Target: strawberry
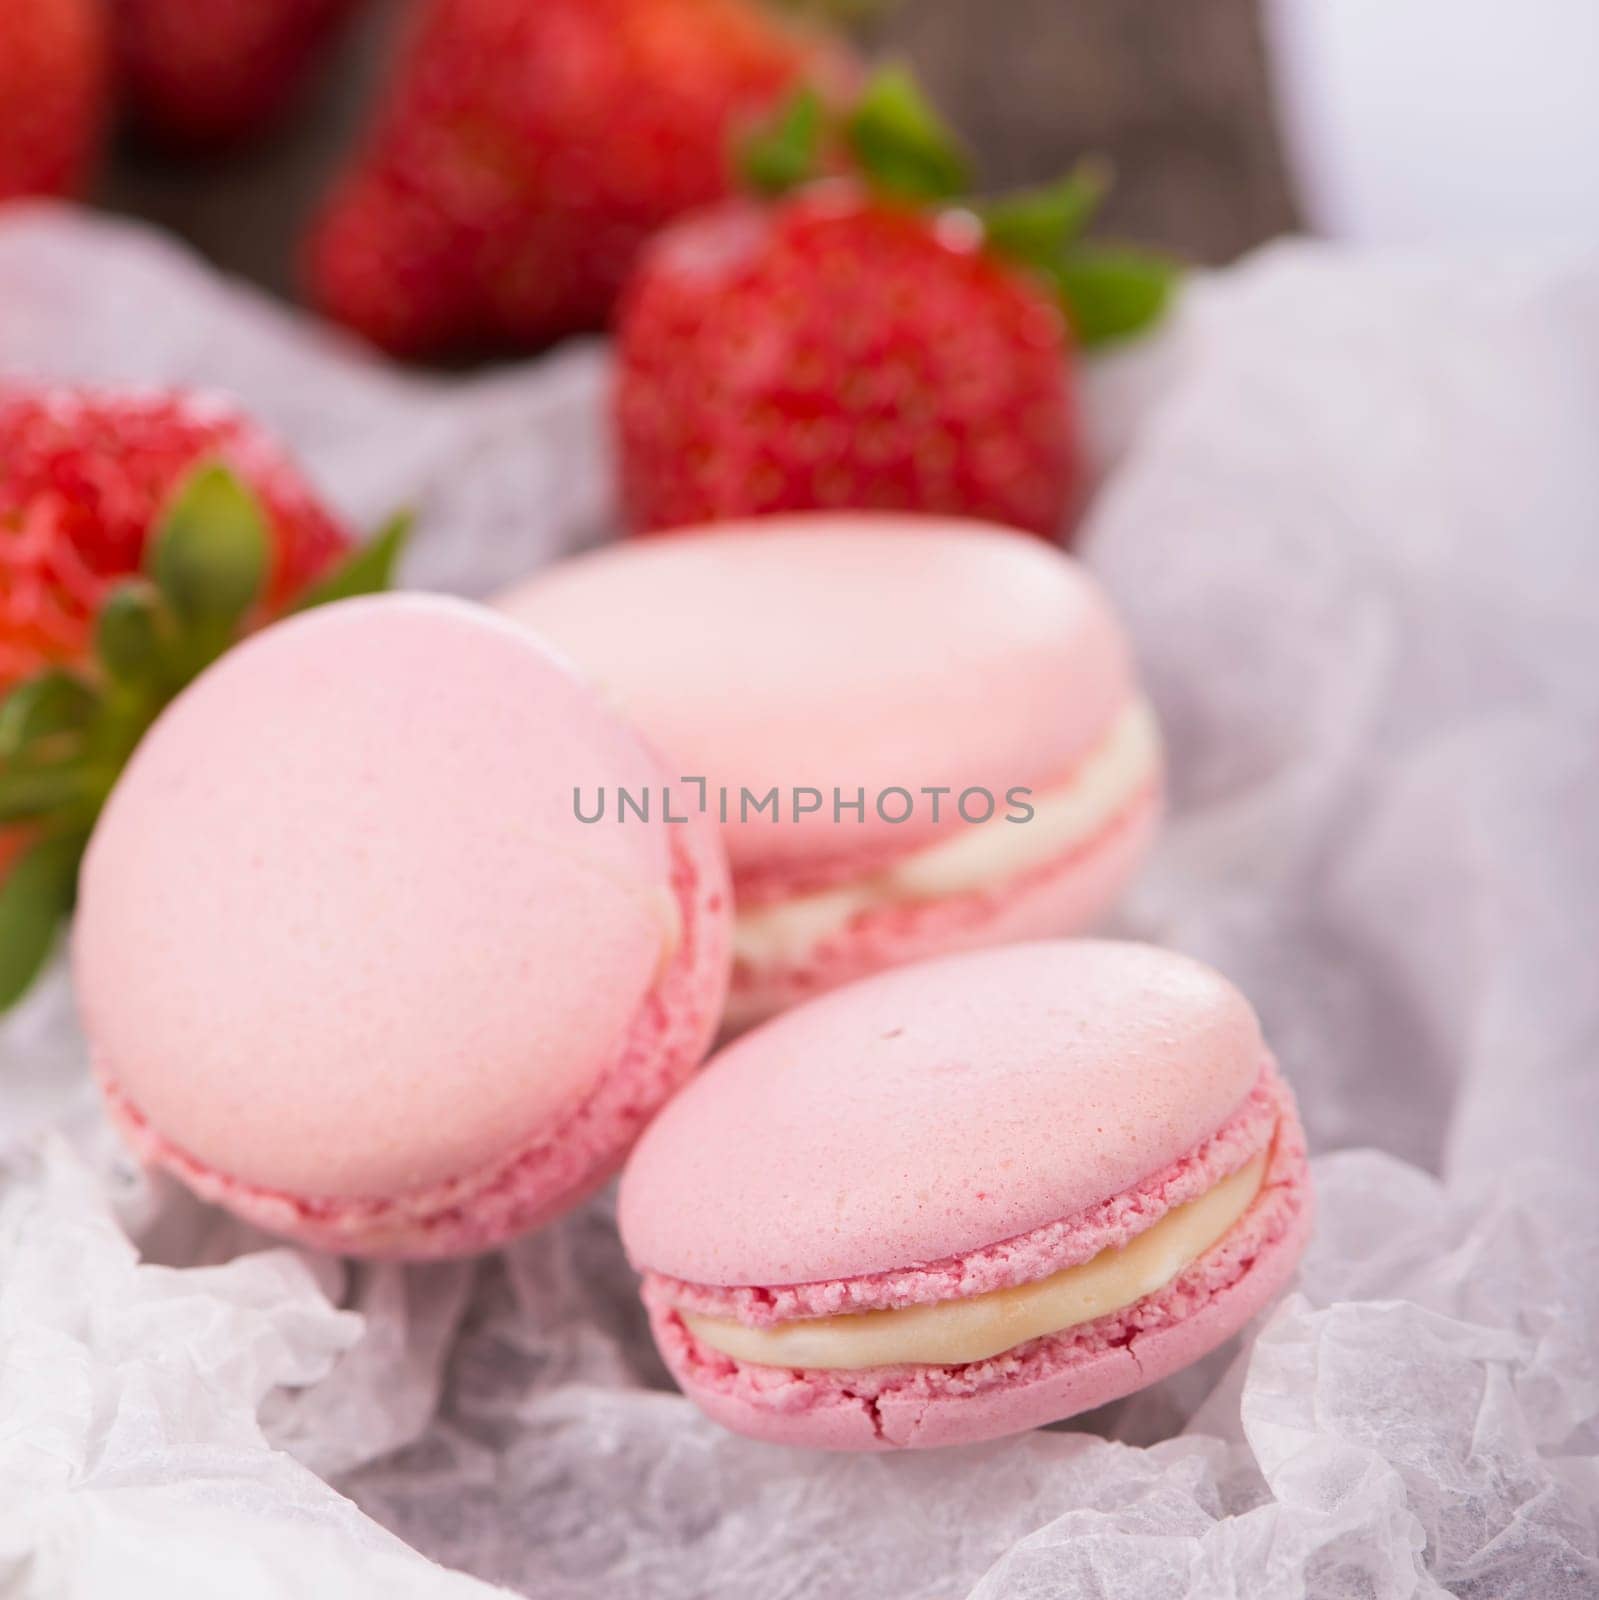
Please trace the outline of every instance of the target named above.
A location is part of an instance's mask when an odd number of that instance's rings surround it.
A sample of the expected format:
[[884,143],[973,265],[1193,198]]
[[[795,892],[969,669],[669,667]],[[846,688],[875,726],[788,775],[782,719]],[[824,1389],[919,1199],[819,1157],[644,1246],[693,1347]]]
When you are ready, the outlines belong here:
[[45,664],[79,662],[88,652],[93,621],[111,585],[142,567],[151,538],[188,470],[203,458],[228,464],[260,497],[272,548],[264,600],[269,611],[279,611],[348,550],[348,534],[317,500],[287,458],[250,419],[224,403],[180,393],[45,390],[0,398],[0,693]]
[[326,313],[394,354],[428,356],[493,345],[537,347],[565,334],[602,327],[642,242],[668,219],[729,192],[728,133],[765,112],[806,74],[841,83],[853,74],[842,51],[747,0],[423,0],[409,43],[360,154],[335,190],[307,245],[309,297]]
[[[46,960],[75,897],[78,866],[96,818],[127,760],[162,709],[235,641],[241,631],[271,617],[274,606],[291,592],[298,610],[387,587],[406,534],[404,518],[328,571],[324,555],[342,550],[342,538],[317,511],[318,581],[304,588],[306,543],[286,562],[285,551],[306,529],[285,533],[284,502],[303,517],[311,504],[280,459],[237,419],[217,434],[218,449],[189,461],[165,488],[155,520],[147,515],[149,457],[134,443],[119,456],[104,420],[111,401],[93,401],[86,432],[94,447],[71,455],[58,440],[50,441],[65,504],[81,513],[86,500],[120,530],[96,556],[130,539],[137,557],[131,573],[109,582],[73,549],[67,563],[90,575],[100,604],[92,620],[92,655],[69,666],[46,665],[13,686],[0,702],[0,1011],[21,997]],[[267,483],[256,489],[226,459],[234,449]],[[170,427],[156,444],[171,449]]]
[[165,144],[203,148],[242,142],[268,128],[292,98],[336,28],[352,9],[356,0],[210,0],[201,16],[192,0],[115,0],[113,7],[117,61],[124,97],[140,128]]
[[85,188],[97,154],[108,111],[107,52],[100,0],[5,0],[0,9],[0,161],[0,200],[19,197],[75,194]]
[[648,257],[622,317],[618,400],[624,499],[631,524],[644,530],[800,508],[855,507],[967,514],[1052,534],[1078,482],[1079,467],[1062,318],[1018,273],[985,255],[973,235],[930,227],[925,218],[852,187],[813,190],[777,210],[738,209],[691,223],[664,237]]
[[[1169,269],[1152,258],[1085,245],[1080,236],[1103,186],[1091,168],[1047,189],[978,206],[955,203],[965,183],[966,159],[899,71],[880,74],[837,130],[815,96],[802,96],[746,150],[747,173],[776,199],[732,202],[673,224],[646,251],[619,314],[616,408],[624,505],[632,526],[643,532],[712,520],[817,508],[892,509],[977,517],[1055,537],[1083,487],[1071,378],[1072,347],[1130,333],[1155,318],[1165,300]],[[832,143],[842,143],[855,175],[816,182]]]

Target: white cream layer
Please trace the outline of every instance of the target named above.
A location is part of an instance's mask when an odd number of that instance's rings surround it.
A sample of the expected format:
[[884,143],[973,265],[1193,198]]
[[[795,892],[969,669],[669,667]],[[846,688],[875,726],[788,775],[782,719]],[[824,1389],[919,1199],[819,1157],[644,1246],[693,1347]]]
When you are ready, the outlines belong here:
[[895,904],[932,901],[994,886],[1095,838],[1155,779],[1160,762],[1160,735],[1151,707],[1140,698],[1121,715],[1096,748],[1081,763],[1068,784],[1030,799],[1035,814],[1026,822],[1006,822],[1004,796],[997,796],[998,810],[989,822],[959,826],[959,832],[862,879],[737,914],[733,941],[736,958],[758,967],[795,965],[803,961],[819,942],[843,928],[858,912]]
[[1175,1209],[1124,1245],[1044,1279],[967,1298],[901,1308],[790,1321],[764,1329],[689,1312],[679,1313],[696,1340],[740,1362],[767,1366],[835,1370],[906,1364],[956,1365],[988,1359],[1043,1335],[1057,1333],[1123,1309],[1166,1286],[1224,1236],[1244,1214],[1262,1187],[1267,1157],[1265,1152],[1194,1200]]

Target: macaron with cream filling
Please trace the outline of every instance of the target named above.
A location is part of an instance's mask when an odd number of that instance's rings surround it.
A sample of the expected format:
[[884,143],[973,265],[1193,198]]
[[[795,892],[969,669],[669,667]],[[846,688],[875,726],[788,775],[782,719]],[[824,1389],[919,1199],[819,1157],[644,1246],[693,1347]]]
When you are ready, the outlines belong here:
[[718,1422],[761,1440],[830,1449],[881,1450],[974,1442],[1067,1418],[1155,1382],[1220,1345],[1283,1290],[1304,1248],[1312,1216],[1305,1147],[1295,1105],[1243,996],[1207,966],[1149,946],[1100,941],[1049,941],[941,958],[880,975],[796,1008],[726,1047],[645,1133],[623,1174],[618,1217],[660,1350],[684,1392]]
[[105,808],[84,862],[73,953],[80,1004],[94,1063],[114,1117],[141,1156],[250,1221],[313,1246],[368,1256],[435,1257],[484,1249],[564,1211],[613,1172],[649,1116],[699,1065],[717,1026],[727,983],[730,907],[724,855],[714,829],[700,821],[605,831],[573,815],[576,784],[660,784],[665,774],[634,732],[531,636],[486,609],[442,598],[388,597],[341,603],[266,630],[226,656],[171,705],[142,742]]
[[703,809],[718,820],[731,858],[737,913],[730,1022],[741,1026],[836,985],[903,962],[960,949],[1086,931],[1107,913],[1141,861],[1155,828],[1163,762],[1156,722],[1140,691],[1125,635],[1107,599],[1079,563],[1041,542],[973,522],[842,513],[775,518],[609,549],[552,567],[499,599],[498,607],[551,642],[606,688],[674,767],[678,810]]

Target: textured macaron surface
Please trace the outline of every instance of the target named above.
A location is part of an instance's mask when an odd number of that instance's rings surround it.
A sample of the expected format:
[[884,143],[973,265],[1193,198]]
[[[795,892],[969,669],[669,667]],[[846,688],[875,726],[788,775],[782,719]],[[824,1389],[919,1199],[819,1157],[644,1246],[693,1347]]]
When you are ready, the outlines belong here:
[[524,631],[479,608],[441,599],[390,597],[334,606],[268,630],[226,657],[171,706],[140,747],[105,811],[85,862],[74,950],[80,1001],[97,1067],[154,1131],[192,1160],[242,1182],[282,1192],[370,1199],[441,1183],[493,1163],[572,1111],[617,1057],[677,935],[670,846],[663,826],[585,826],[574,816],[573,786],[659,784],[663,775],[636,735]]
[[877,976],[797,1008],[727,1047],[660,1115],[637,1146],[624,1174],[618,1214],[629,1258],[642,1271],[709,1286],[779,1286],[886,1273],[973,1252],[1083,1211],[1183,1158],[1237,1115],[1260,1080],[1265,1050],[1252,1009],[1227,980],[1196,961],[1149,946],[1098,941],[1051,941],[943,958]]
[[[1034,540],[970,522],[857,514],[816,514],[615,547],[550,569],[497,602],[507,614],[535,629],[610,690],[680,775],[705,778],[712,799],[725,786],[732,808],[722,828],[735,872],[820,856],[912,848],[953,821],[955,798],[969,786],[988,788],[1003,806],[1007,789],[1058,781],[1099,740],[1133,693],[1132,668],[1120,625],[1096,584],[1074,561]],[[876,794],[895,788],[947,787],[937,826],[925,799],[907,822],[884,822],[873,810]],[[759,797],[775,786],[786,811],[782,821],[738,812],[741,787]],[[866,818],[831,814],[833,787],[867,793]],[[829,804],[795,820],[788,795],[803,785],[822,789]]]

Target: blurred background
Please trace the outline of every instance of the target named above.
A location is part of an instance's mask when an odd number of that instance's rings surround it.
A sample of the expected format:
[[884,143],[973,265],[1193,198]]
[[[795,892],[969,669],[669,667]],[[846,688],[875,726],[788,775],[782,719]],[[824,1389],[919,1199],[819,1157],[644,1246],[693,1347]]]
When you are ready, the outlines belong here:
[[[1193,261],[1220,265],[1279,234],[1301,228],[1375,244],[1599,242],[1599,94],[1599,7],[1590,0],[1525,0],[1511,24],[1500,0],[1207,0],[900,0],[861,31],[874,51],[907,57],[932,95],[970,140],[990,188],[1054,178],[1087,149],[1110,156],[1117,180],[1105,219],[1111,231],[1168,248]],[[371,0],[322,62],[299,108],[270,139],[213,163],[177,160],[121,140],[98,194],[111,208],[148,217],[186,238],[224,268],[286,294],[293,283],[292,241],[360,125],[409,0]]]
[[[874,51],[904,56],[972,144],[991,188],[1057,177],[1086,149],[1109,155],[1118,180],[1105,218],[1110,229],[1207,264],[1225,263],[1271,237],[1302,228],[1373,244],[1599,243],[1599,94],[1599,7],[1590,0],[1525,0],[1510,17],[1499,0],[1206,0],[900,0],[861,32]],[[371,0],[320,66],[299,108],[268,141],[211,164],[175,160],[121,140],[99,194],[111,208],[145,216],[184,236],[226,269],[285,293],[294,280],[290,244],[361,123],[409,0]]]
[[[990,186],[1055,178],[1089,148],[1110,156],[1118,179],[1106,217],[1108,228],[1206,262],[1224,262],[1299,222],[1273,114],[1261,14],[1254,0],[1008,0],[902,0],[866,32],[873,48],[907,57],[938,104],[972,142]],[[346,33],[336,53],[322,64],[303,108],[264,146],[198,168],[122,144],[102,193],[112,207],[151,218],[189,239],[220,265],[283,292],[293,283],[289,245],[361,121],[362,109],[379,78],[406,0],[379,0]]]

